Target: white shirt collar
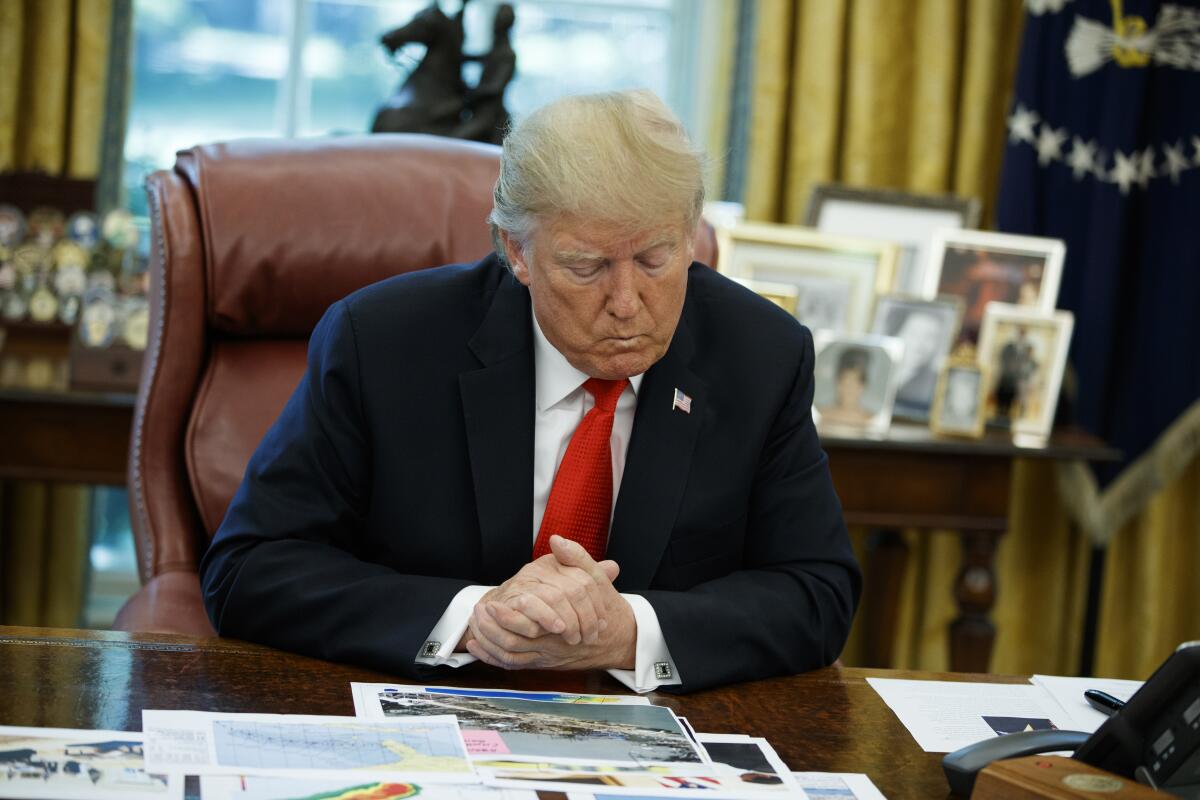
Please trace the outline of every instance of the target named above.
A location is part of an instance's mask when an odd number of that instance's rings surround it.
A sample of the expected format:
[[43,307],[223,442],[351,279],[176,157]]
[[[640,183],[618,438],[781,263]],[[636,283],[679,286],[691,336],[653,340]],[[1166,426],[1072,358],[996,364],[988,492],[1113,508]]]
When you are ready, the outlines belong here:
[[[534,352],[536,403],[539,412],[543,412],[562,401],[581,387],[590,376],[575,368],[546,338],[531,307],[531,315],[535,337]],[[630,384],[636,396],[639,389],[644,373],[630,377]]]

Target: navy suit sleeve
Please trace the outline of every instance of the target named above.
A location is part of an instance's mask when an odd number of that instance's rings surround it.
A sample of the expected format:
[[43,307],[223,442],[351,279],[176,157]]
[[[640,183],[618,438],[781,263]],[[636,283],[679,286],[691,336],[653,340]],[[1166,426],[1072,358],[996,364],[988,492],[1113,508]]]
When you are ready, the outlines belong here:
[[812,418],[814,353],[811,335],[804,329],[802,356],[788,396],[772,425],[758,463],[749,504],[742,568],[684,591],[641,591],[655,609],[667,644],[683,681],[682,691],[805,671],[833,663],[844,646],[861,590],[861,574],[851,548],[842,512]]
[[386,671],[415,676],[428,671],[413,663],[422,642],[465,581],[403,574],[360,557],[361,538],[370,505],[371,435],[364,409],[353,320],[344,300],[332,306],[317,326],[310,341],[306,374],[249,462],[245,476],[199,569],[207,612],[220,635],[240,638],[329,660],[361,664]]

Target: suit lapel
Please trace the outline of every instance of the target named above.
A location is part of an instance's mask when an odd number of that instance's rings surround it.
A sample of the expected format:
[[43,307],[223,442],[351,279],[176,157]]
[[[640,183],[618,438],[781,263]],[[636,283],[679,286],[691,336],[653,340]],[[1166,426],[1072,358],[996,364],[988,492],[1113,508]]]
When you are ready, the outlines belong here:
[[532,531],[534,391],[531,320],[528,290],[505,272],[483,323],[468,345],[485,367],[460,374],[459,379],[482,544],[482,576],[487,583],[498,584],[514,575],[532,555]]
[[[647,589],[656,572],[672,530],[689,474],[691,456],[706,410],[707,384],[688,368],[694,345],[685,320],[681,319],[667,354],[646,373],[640,389],[632,434],[614,514],[607,555],[618,563],[622,569],[615,586],[620,590]],[[691,413],[673,408],[676,388],[691,398]]]

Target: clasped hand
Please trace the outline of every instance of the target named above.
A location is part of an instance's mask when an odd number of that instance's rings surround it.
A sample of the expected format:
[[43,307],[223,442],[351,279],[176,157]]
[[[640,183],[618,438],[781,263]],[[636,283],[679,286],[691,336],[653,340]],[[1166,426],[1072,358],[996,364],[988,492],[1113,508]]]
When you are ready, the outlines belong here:
[[529,563],[509,580],[487,592],[476,604],[460,646],[485,663],[505,669],[555,669],[634,668],[637,626],[631,606],[612,586],[620,570],[612,560],[596,562],[579,543],[554,535],[550,541],[552,552]]

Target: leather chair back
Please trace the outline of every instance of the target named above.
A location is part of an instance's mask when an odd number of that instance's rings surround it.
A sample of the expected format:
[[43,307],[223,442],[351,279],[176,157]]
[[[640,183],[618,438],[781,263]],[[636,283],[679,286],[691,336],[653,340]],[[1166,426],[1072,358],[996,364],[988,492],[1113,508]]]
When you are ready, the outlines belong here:
[[[129,463],[130,506],[143,590],[120,613],[116,627],[127,629],[211,633],[200,603],[196,575],[200,555],[219,525],[252,453],[304,372],[307,338],[326,307],[357,288],[399,273],[482,257],[492,248],[487,220],[499,164],[498,147],[424,135],[387,134],[311,140],[252,140],[201,146],[179,153],[174,170],[155,173],[146,181],[152,218],[150,278],[151,334],[139,389]],[[706,224],[697,237],[697,260],[713,264],[716,240]]]

